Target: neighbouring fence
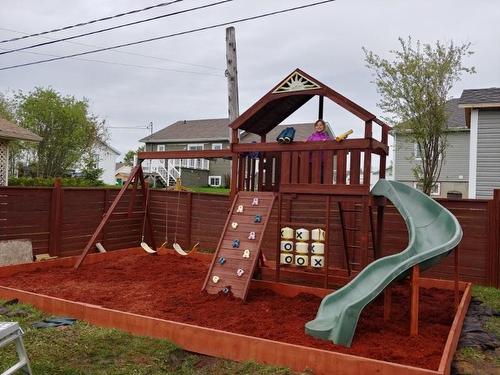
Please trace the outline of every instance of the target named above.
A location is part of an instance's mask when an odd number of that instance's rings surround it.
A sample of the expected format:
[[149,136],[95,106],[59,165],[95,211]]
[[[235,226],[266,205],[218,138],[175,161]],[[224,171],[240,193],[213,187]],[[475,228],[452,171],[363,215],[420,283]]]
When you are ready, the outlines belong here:
[[[28,238],[32,241],[34,254],[47,253],[59,256],[67,256],[80,254],[98,224],[118,193],[118,189],[92,188],[63,188],[1,187],[0,192],[0,240]],[[202,249],[215,249],[226,219],[230,204],[228,196],[212,194],[153,190],[149,201],[155,239],[158,246],[165,242],[171,245],[175,241],[186,249],[199,242]],[[493,200],[457,200],[439,199],[438,201],[456,215],[463,228],[464,236],[459,249],[460,275],[461,279],[484,285],[500,287],[499,271],[500,267],[500,190],[496,190]],[[141,241],[144,219],[143,198],[139,189],[134,200],[130,189],[124,196],[98,240],[109,250],[138,246]],[[285,194],[282,200],[282,220],[301,223],[324,223],[326,213],[325,196]],[[390,204],[385,211],[382,256],[397,252],[405,248],[408,238],[405,225],[401,217]],[[359,270],[360,256],[360,238],[361,207],[354,203],[342,202],[348,250],[352,269]],[[330,264],[333,269],[346,268],[338,202],[332,200],[330,207],[330,234],[329,246]],[[277,211],[274,207],[263,241],[263,251],[268,259],[274,259],[278,242]],[[452,278],[454,270],[453,255],[424,273],[432,277]],[[376,228],[376,215],[374,211],[372,227]]]

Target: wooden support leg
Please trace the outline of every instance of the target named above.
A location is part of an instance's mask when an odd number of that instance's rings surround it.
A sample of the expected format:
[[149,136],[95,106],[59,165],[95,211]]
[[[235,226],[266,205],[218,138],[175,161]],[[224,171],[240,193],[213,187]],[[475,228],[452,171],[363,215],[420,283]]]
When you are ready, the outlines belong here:
[[329,231],[330,227],[330,215],[331,201],[331,197],[328,195],[326,199],[325,225],[325,238],[324,261],[324,269],[325,273],[324,282],[324,289],[328,288],[329,270],[330,256],[329,258],[330,249],[329,245],[330,241]]
[[373,260],[377,259],[378,255],[377,242],[376,237],[375,226],[373,218],[373,213],[372,206],[369,206],[369,216],[370,228],[372,245],[373,253]]
[[89,251],[97,239],[103,228],[110,218],[114,210],[127,190],[131,182],[137,178],[140,171],[142,172],[141,163],[132,170],[129,178],[115,198],[115,199],[111,205],[100,223],[85,247],[81,255],[78,259],[74,267],[77,270],[81,264]]
[[344,216],[342,206],[340,200],[338,203],[339,217],[342,230],[343,244],[344,253],[344,257],[346,264],[346,268],[348,272],[348,276],[351,276],[351,267],[348,250],[347,241],[347,235],[345,225]]
[[391,286],[388,286],[384,291],[384,321],[389,321],[390,319],[391,312],[392,296],[392,290]]
[[377,209],[377,219],[376,238],[376,242],[375,251],[376,249],[375,258],[377,259],[381,257],[383,253],[382,244],[383,244],[384,224],[384,215],[385,207],[383,206],[378,206]]
[[418,264],[412,268],[411,281],[411,311],[410,334],[412,336],[418,336],[418,331],[419,309],[419,273],[420,273]]
[[370,215],[369,208],[369,197],[363,197],[362,210],[361,224],[360,233],[360,241],[361,269],[365,268],[368,264],[368,256],[369,234],[370,229],[369,216]]
[[[277,221],[276,235],[277,237],[276,247],[275,266],[275,281],[278,282],[280,281],[281,254],[280,248],[281,246],[281,229],[282,207],[282,194],[278,192],[277,201],[277,205],[278,209],[277,216],[278,214]],[[260,171],[260,166],[259,169]]]

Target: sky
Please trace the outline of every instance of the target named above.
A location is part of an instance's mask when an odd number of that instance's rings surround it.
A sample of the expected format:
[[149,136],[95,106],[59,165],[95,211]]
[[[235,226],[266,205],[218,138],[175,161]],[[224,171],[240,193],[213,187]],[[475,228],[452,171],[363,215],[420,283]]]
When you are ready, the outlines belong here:
[[[380,97],[373,82],[373,77],[364,60],[362,46],[383,57],[390,58],[390,50],[398,48],[398,37],[411,37],[424,43],[444,42],[469,43],[474,54],[465,60],[465,64],[476,67],[477,74],[464,76],[452,89],[450,96],[459,97],[463,89],[500,87],[500,0],[412,0],[338,0],[310,8],[242,23],[235,24],[236,36],[240,109],[241,114],[293,70],[299,68],[380,117],[385,116],[377,106]],[[109,143],[123,153],[142,145],[137,141],[150,133],[145,127],[152,121],[155,132],[179,120],[227,117],[227,91],[225,45],[225,27],[213,29],[65,60],[0,71],[0,92],[8,95],[19,90],[28,92],[37,87],[50,87],[63,94],[88,99],[93,114],[106,121],[110,136]],[[61,56],[174,33],[315,2],[315,0],[234,0],[216,6],[85,37],[0,56],[0,68],[43,59],[49,55]],[[53,29],[158,4],[162,0],[74,0],[70,2],[61,0],[2,0],[0,16],[0,40]],[[107,21],[24,40],[0,44],[1,50],[12,49],[48,41],[48,37],[61,38],[216,2],[218,0],[184,0],[170,5]],[[337,134],[352,128],[362,137],[360,120],[326,100],[324,116]],[[317,101],[311,101],[284,122],[313,122],[317,115]],[[83,61],[78,59],[90,59],[99,61]]]

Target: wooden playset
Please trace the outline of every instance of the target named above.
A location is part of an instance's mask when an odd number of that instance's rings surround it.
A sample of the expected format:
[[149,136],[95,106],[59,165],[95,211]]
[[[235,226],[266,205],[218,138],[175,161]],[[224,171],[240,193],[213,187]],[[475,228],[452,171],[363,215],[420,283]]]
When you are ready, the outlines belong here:
[[[349,257],[347,231],[344,221],[344,207],[361,206],[360,240],[358,252],[360,260],[358,265],[360,270],[369,263],[369,248],[371,239],[375,259],[379,256],[383,229],[384,200],[375,200],[370,194],[370,181],[372,173],[372,154],[379,158],[378,178],[385,178],[386,158],[389,152],[388,141],[389,126],[368,111],[302,71],[297,69],[272,89],[231,124],[231,145],[227,150],[172,151],[142,152],[138,155],[139,163],[122,189],[124,193],[132,184],[136,189],[140,180],[144,193],[147,189],[142,178],[141,163],[147,159],[180,159],[223,158],[232,160],[230,199],[237,203],[242,194],[273,205],[249,208],[265,220],[251,226],[247,223],[235,232],[230,225],[230,216],[221,236],[211,271],[221,269],[220,258],[229,259],[220,253],[233,249],[231,239],[238,239],[241,245],[240,258],[247,259],[249,266],[240,277],[236,273],[241,264],[232,266],[226,261],[224,269],[235,268],[230,281],[225,271],[224,281],[216,274],[207,276],[205,287],[209,292],[221,291],[231,287],[233,293],[243,299],[255,264],[251,259],[261,258],[259,244],[268,224],[266,211],[274,207],[277,212],[277,230],[281,233],[281,227],[303,228],[307,230],[320,229],[326,233],[322,254],[321,267],[314,267],[319,258],[313,260],[303,244],[299,255],[292,251],[283,263],[285,269],[276,261],[275,280],[280,282],[282,271],[287,274],[289,261],[293,257],[292,264],[304,267],[304,273],[314,268],[311,277],[317,277],[318,269],[322,271],[324,288],[330,285],[329,233],[331,211],[335,206],[341,219],[346,272],[341,272],[340,284],[345,284],[351,277],[351,261]],[[347,139],[347,134],[336,140],[321,142],[295,142],[279,144],[274,140],[266,143],[266,134],[303,105],[314,97],[319,97],[318,119],[323,119],[324,97],[328,98],[362,120],[364,124],[364,139]],[[321,225],[298,221],[291,222],[290,212],[284,208],[290,200],[300,196],[321,196],[325,220]],[[95,240],[114,210],[112,205],[86,246],[76,268],[94,245]],[[243,131],[260,135],[261,143],[239,143],[239,134]],[[153,238],[148,209],[146,204],[144,208],[148,238]],[[241,242],[252,241],[251,258],[242,258],[245,248]],[[373,138],[373,124],[380,126],[380,140]],[[281,239],[276,244],[276,260],[281,258]],[[372,207],[376,207],[377,227],[371,228],[374,224],[372,217]],[[250,227],[255,227],[256,240],[249,240]],[[245,237],[241,228],[249,229]],[[240,286],[244,280],[245,286],[240,293]],[[213,282],[213,276],[218,276],[217,283]],[[123,196],[117,195],[116,202]],[[273,198],[269,201],[270,191]],[[236,214],[230,211],[229,216]],[[245,221],[249,220],[244,213]]]
[[[230,125],[231,139],[230,149],[214,150],[140,152],[138,158],[139,162],[103,217],[74,266],[77,270],[94,247],[103,229],[114,213],[120,201],[126,193],[131,197],[130,208],[140,194],[143,207],[141,247],[150,253],[157,250],[150,211],[149,189],[142,173],[141,163],[147,159],[207,159],[222,158],[231,160],[231,206],[201,290],[225,298],[227,294],[245,300],[257,274],[268,288],[293,295],[308,288],[283,284],[292,280],[298,284],[322,286],[324,298],[315,320],[304,323],[307,334],[350,347],[359,314],[363,307],[385,289],[384,318],[390,319],[391,300],[390,283],[399,278],[411,275],[411,335],[418,335],[419,286],[433,284],[419,277],[420,267],[427,267],[456,248],[461,237],[461,231],[457,221],[446,210],[442,211],[410,188],[385,181],[386,159],[389,151],[388,138],[390,127],[371,113],[304,72],[297,69],[274,87]],[[318,97],[318,118],[322,120],[325,97],[359,118],[364,124],[364,138],[348,138],[351,130],[330,141],[314,142],[293,141],[293,134],[284,134],[282,142],[267,141],[267,134],[298,109],[314,97]],[[410,243],[396,262],[383,257],[384,211],[387,197],[407,221]],[[457,275],[455,282],[439,283],[455,291],[457,308],[463,309],[469,298],[467,286],[459,284]],[[266,259],[262,250],[265,235],[274,230],[274,259]],[[434,237],[437,251],[431,252],[415,243],[415,235]],[[305,217],[293,206],[298,200],[314,206],[315,217]],[[240,132],[248,132],[260,136],[260,143],[240,143]],[[376,194],[371,194],[372,166],[378,158]],[[291,349],[287,347],[287,360],[277,362],[297,368]],[[334,357],[324,356],[325,363],[314,365],[320,373],[326,373],[327,362]],[[446,350],[452,354],[457,340],[455,332]],[[460,310],[454,330],[461,328],[464,313]],[[425,207],[420,213],[409,202],[414,200]],[[438,373],[449,371],[448,356]],[[177,254],[188,255],[175,240]],[[335,286],[343,288],[329,296],[327,290]],[[338,366],[351,360],[335,356]],[[467,291],[459,305],[458,289]],[[218,353],[204,351],[196,344],[194,350],[214,355]],[[177,342],[190,348],[188,341],[181,338]],[[173,332],[178,328],[167,324],[164,329]],[[341,228],[332,239],[334,224]],[[255,359],[267,361],[268,356],[256,355]],[[353,298],[353,287],[363,298]],[[445,232],[448,237],[440,244],[439,239]],[[227,358],[241,359],[245,357],[239,355]],[[384,368],[367,366],[364,370]],[[180,338],[176,333],[165,337]],[[358,235],[353,241],[353,227]],[[435,222],[437,216],[443,219]]]

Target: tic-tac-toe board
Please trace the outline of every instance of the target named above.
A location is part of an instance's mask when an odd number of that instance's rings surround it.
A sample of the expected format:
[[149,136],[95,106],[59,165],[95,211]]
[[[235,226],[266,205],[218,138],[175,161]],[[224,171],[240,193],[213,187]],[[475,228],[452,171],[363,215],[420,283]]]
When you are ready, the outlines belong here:
[[215,255],[204,284],[204,290],[211,294],[221,293],[226,294],[232,293],[235,297],[245,300],[247,295],[249,285],[259,258],[262,239],[275,199],[275,194],[271,192],[239,192],[236,197],[217,248]]

